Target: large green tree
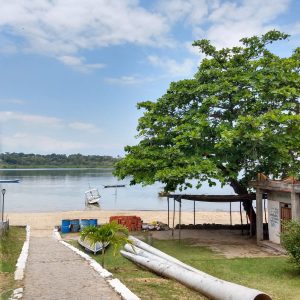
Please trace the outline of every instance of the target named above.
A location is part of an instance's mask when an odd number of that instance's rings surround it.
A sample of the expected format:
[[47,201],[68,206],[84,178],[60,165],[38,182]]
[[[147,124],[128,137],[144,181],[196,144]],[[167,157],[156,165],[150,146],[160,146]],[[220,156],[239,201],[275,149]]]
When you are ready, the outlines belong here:
[[[193,78],[172,83],[166,93],[155,102],[149,101],[139,103],[137,107],[146,110],[139,120],[138,128],[139,144],[125,147],[127,153],[125,158],[116,164],[115,174],[121,178],[132,176],[131,183],[152,184],[157,181],[164,183],[166,191],[171,191],[178,187],[191,187],[191,180],[197,181],[197,188],[201,187],[201,182],[207,181],[213,186],[218,179],[222,184],[229,184],[237,194],[244,194],[249,192],[248,182],[260,171],[274,178],[281,178],[291,175],[298,175],[300,168],[300,117],[299,112],[300,80],[300,48],[295,49],[291,56],[282,58],[269,51],[271,43],[289,38],[286,34],[273,30],[259,37],[243,38],[240,46],[218,50],[207,40],[200,40],[193,43],[207,56],[201,61],[198,71]],[[254,215],[251,203],[245,202],[244,207],[249,216]]]

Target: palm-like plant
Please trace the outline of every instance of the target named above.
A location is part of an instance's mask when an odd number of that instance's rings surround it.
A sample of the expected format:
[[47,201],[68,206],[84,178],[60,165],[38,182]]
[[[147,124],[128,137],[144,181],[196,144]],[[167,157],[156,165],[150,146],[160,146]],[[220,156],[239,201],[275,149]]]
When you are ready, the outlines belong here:
[[111,244],[114,248],[113,254],[115,255],[118,249],[125,244],[130,242],[128,239],[128,229],[122,225],[116,223],[116,222],[113,222],[102,225],[101,227],[89,226],[85,227],[81,233],[81,237],[83,240],[86,239],[93,245],[94,245],[98,242],[102,243],[103,247],[102,248],[102,255],[101,264],[104,268],[105,249],[104,245]]

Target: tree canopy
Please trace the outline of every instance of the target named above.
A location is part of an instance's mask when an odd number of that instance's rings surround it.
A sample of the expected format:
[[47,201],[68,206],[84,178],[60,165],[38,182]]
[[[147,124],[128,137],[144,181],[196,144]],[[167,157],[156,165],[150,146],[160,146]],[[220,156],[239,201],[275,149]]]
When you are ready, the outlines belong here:
[[138,104],[138,109],[144,109],[144,114],[139,120],[137,131],[140,140],[137,145],[125,147],[126,157],[116,164],[115,174],[120,178],[131,176],[131,184],[152,184],[157,181],[164,183],[166,191],[172,191],[179,187],[185,188],[191,186],[191,180],[197,179],[196,188],[200,187],[202,182],[207,181],[213,186],[218,179],[222,184],[230,184],[237,194],[247,193],[249,180],[254,179],[259,171],[272,178],[281,178],[291,175],[298,176],[300,169],[300,71],[300,48],[296,48],[289,57],[281,57],[271,52],[268,44],[289,38],[287,34],[273,30],[259,37],[255,36],[241,39],[241,46],[218,50],[207,40],[194,41],[194,45],[206,56],[201,62],[194,78],[171,83],[166,93],[156,101],[146,101]]

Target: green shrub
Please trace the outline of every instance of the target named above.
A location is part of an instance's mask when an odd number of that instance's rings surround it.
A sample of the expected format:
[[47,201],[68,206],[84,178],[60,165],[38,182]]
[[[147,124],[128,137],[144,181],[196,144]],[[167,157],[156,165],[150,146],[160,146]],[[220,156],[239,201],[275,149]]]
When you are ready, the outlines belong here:
[[296,221],[292,220],[293,221],[286,222],[284,225],[284,231],[281,235],[281,239],[283,247],[287,250],[288,253],[291,257],[294,262],[300,267],[300,221]]

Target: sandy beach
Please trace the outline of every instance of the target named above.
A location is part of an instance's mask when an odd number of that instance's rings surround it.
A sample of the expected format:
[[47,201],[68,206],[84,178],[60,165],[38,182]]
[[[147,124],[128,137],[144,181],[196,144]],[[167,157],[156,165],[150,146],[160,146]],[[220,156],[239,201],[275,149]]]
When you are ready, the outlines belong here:
[[[99,224],[108,222],[110,216],[123,215],[132,215],[139,216],[145,222],[160,221],[168,224],[168,216],[167,211],[101,211],[73,211],[53,212],[31,213],[5,213],[5,217],[9,219],[11,225],[29,225],[34,229],[51,229],[56,225],[60,225],[62,219],[98,219]],[[223,224],[230,224],[230,216],[229,212],[224,212],[198,211],[196,214],[196,224],[210,223]],[[193,224],[194,220],[193,212],[182,212],[182,224]],[[239,212],[232,212],[232,224],[240,224],[240,217]],[[176,211],[175,220],[175,224],[179,223],[178,220],[179,215]],[[243,222],[246,223],[246,217],[243,212]],[[170,224],[172,224],[172,214],[170,211]]]

